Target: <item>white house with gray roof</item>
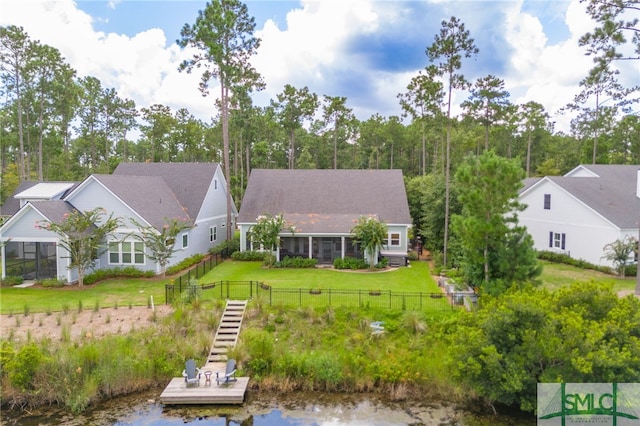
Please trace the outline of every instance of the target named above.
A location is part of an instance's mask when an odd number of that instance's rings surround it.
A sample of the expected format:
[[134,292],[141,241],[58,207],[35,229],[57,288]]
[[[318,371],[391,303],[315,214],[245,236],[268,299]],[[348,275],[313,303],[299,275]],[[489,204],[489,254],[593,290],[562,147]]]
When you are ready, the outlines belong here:
[[[134,222],[160,230],[168,220],[183,219],[194,226],[179,235],[176,240],[177,250],[169,263],[169,267],[193,255],[206,252],[226,239],[226,182],[220,166],[215,163],[121,163],[111,175],[93,174],[80,183],[41,182],[34,185],[25,185],[12,196],[9,206],[19,205],[18,209],[0,228],[0,241],[6,242],[1,249],[2,263],[2,276],[17,275],[29,279],[57,278],[71,282],[77,281],[77,271],[68,268],[69,254],[58,244],[59,236],[53,232],[34,226],[41,221],[59,223],[65,214],[74,211],[87,211],[103,207],[107,213],[121,219],[122,225],[104,242],[105,250],[97,260],[94,269],[102,269],[131,266],[160,273],[160,266],[148,258],[148,251],[142,242],[134,237],[138,230]],[[233,204],[232,210],[234,219],[238,212]]]
[[518,214],[520,224],[526,226],[534,241],[536,249],[564,253],[575,259],[581,259],[596,265],[613,266],[612,262],[604,259],[604,246],[617,240],[621,240],[628,236],[638,239],[640,215],[640,165],[580,165],[563,176],[549,176],[537,179],[527,179],[518,199],[528,207]]
[[402,170],[292,170],[254,169],[251,173],[238,217],[241,251],[256,249],[247,238],[247,234],[260,215],[266,214],[277,215],[282,214],[287,226],[294,226],[294,235],[287,229],[280,233],[281,244],[276,253],[279,260],[289,255],[318,259],[319,263],[332,263],[335,258],[354,257],[364,257],[349,237],[360,216],[371,217],[386,224],[388,231],[387,241],[380,254],[395,263],[404,264],[409,246],[409,229],[412,223],[409,211]]

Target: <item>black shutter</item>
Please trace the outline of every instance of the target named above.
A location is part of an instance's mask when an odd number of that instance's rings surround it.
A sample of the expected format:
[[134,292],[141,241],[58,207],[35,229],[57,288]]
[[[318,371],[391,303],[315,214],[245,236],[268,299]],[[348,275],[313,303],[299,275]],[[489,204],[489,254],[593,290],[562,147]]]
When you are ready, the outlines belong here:
[[561,249],[564,250],[565,250],[565,244],[566,234],[564,233],[562,233],[561,240]]
[[549,247],[552,248],[553,246],[553,232],[549,232]]

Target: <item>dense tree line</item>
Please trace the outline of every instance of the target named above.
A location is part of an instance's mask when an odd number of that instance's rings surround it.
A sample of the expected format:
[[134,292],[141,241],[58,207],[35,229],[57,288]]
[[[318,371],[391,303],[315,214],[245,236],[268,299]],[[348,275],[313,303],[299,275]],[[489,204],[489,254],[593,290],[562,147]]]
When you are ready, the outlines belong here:
[[[588,11],[600,26],[581,40],[594,58],[594,67],[581,83],[581,91],[564,111],[575,115],[570,134],[555,131],[550,112],[534,101],[514,105],[502,79],[491,74],[469,82],[460,71],[464,60],[480,54],[464,24],[454,17],[442,23],[442,28],[425,50],[425,68],[418,72],[398,98],[403,115],[386,117],[378,114],[358,121],[344,96],[313,93],[309,88],[286,85],[267,107],[253,106],[250,91],[265,87],[260,76],[249,61],[261,41],[254,36],[255,24],[243,4],[236,0],[211,1],[191,25],[184,24],[179,45],[200,47],[200,52],[180,66],[187,71],[204,64],[200,89],[207,95],[210,79],[222,83],[210,123],[202,121],[185,109],[174,110],[161,104],[139,107],[92,76],[79,76],[56,49],[31,39],[19,26],[0,27],[0,96],[0,147],[3,201],[22,180],[80,180],[92,173],[110,173],[119,162],[136,161],[211,161],[223,163],[235,200],[239,205],[251,168],[310,168],[403,169],[417,232],[446,258],[450,215],[461,213],[452,176],[469,155],[478,157],[487,150],[518,163],[528,176],[561,174],[581,163],[640,164],[640,119],[630,108],[636,87],[622,87],[613,64],[618,60],[635,60],[622,54],[630,24],[620,17],[627,3],[623,1],[607,6],[596,0],[590,0]],[[466,90],[469,94],[460,116],[452,116],[452,92]],[[638,51],[637,33],[631,32],[631,45]],[[602,7],[612,7],[613,13],[603,13]],[[234,16],[234,20],[219,19],[222,15]]]

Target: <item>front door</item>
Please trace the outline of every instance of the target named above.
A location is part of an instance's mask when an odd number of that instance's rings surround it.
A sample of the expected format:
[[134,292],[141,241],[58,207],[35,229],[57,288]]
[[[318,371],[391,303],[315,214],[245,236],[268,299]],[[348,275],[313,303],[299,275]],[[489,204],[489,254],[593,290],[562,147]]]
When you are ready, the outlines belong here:
[[327,263],[331,263],[332,261],[332,242],[330,241],[322,241],[321,248],[321,256],[320,258],[321,262]]

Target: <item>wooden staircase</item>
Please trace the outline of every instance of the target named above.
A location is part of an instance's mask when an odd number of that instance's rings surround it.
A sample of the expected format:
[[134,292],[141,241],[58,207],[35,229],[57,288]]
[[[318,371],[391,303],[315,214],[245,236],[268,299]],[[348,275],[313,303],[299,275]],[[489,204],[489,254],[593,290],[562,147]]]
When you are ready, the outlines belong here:
[[235,347],[238,339],[244,315],[246,309],[247,301],[227,300],[224,312],[223,312],[219,326],[214,337],[207,363],[219,363],[227,361],[227,352],[229,348]]

